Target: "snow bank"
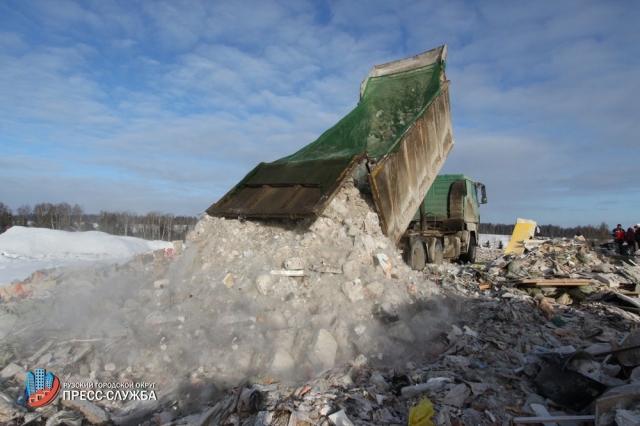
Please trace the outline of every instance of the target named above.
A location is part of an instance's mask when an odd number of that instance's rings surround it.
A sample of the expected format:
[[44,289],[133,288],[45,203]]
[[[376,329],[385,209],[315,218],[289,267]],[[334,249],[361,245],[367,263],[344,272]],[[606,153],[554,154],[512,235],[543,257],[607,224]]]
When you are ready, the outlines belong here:
[[71,232],[39,228],[29,228],[14,226],[0,236],[0,285],[7,285],[17,279],[24,279],[36,270],[64,266],[80,266],[103,261],[110,263],[127,261],[136,254],[171,247],[173,243],[161,241],[148,241],[140,238],[116,236],[97,231],[81,232]]
[[488,240],[490,247],[495,249],[499,248],[501,242],[504,248],[506,248],[511,238],[511,235],[486,234],[485,234],[481,234],[479,238],[479,246],[484,247]]

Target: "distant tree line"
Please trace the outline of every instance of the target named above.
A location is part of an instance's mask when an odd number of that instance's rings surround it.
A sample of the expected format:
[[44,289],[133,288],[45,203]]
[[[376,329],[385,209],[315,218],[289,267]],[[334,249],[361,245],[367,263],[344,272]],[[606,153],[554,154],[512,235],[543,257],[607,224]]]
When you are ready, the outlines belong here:
[[34,206],[22,205],[14,212],[0,201],[0,233],[4,232],[12,226],[25,226],[71,231],[79,231],[97,230],[114,235],[136,237],[151,240],[161,240],[170,241],[184,239],[189,231],[197,222],[197,218],[188,216],[177,216],[155,212],[140,215],[130,212],[114,212],[102,211],[98,214],[86,214],[81,206],[77,205],[72,206],[65,202],[57,204],[41,203]]
[[[581,235],[588,240],[592,240],[605,241],[611,239],[611,233],[612,229],[603,221],[599,226],[589,225],[564,228],[556,225],[538,225],[540,231],[536,234],[543,237],[556,238],[571,238],[577,235]],[[513,224],[505,225],[507,224],[480,223],[480,234],[488,234],[511,235],[515,225]]]
[[[98,230],[114,235],[131,236],[151,240],[164,240],[168,241],[184,239],[189,231],[197,222],[197,217],[177,216],[155,212],[151,212],[144,215],[140,215],[130,212],[114,212],[102,211],[98,214],[86,214],[81,206],[77,205],[72,206],[64,202],[58,204],[44,203],[37,204],[32,208],[27,205],[20,206],[14,215],[9,207],[0,202],[0,233],[14,225],[39,227],[52,229],[77,231]],[[552,238],[570,238],[581,234],[586,240],[599,241],[605,241],[611,239],[611,229],[604,221],[598,226],[590,225],[564,228],[556,225],[538,225],[540,231],[537,235]],[[514,224],[480,223],[480,234],[512,235]]]

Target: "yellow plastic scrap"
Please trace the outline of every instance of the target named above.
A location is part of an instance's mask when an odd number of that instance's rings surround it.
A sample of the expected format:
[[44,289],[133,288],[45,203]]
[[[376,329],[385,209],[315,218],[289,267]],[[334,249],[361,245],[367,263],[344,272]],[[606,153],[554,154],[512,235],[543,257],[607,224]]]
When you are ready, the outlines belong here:
[[409,413],[408,426],[435,426],[431,419],[434,413],[434,408],[432,403],[426,396],[417,406],[411,407]]
[[524,252],[524,241],[531,239],[535,235],[536,221],[518,218],[512,234],[512,236],[507,247],[504,251],[504,254],[511,254],[522,255]]

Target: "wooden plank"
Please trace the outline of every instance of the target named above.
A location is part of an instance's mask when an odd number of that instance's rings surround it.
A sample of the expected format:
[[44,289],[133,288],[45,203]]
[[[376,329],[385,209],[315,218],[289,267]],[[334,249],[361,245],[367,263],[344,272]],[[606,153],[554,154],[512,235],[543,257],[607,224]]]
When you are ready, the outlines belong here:
[[585,286],[590,285],[591,281],[586,279],[525,279],[517,281],[517,284],[528,285],[534,285],[539,287],[544,286]]
[[553,422],[557,423],[578,422],[591,422],[595,421],[595,415],[568,415],[566,416],[548,416],[526,417],[517,417],[513,419],[513,424],[529,424],[544,423]]
[[619,299],[623,301],[632,305],[637,308],[640,308],[640,299],[636,298],[632,298],[619,293],[611,293]]

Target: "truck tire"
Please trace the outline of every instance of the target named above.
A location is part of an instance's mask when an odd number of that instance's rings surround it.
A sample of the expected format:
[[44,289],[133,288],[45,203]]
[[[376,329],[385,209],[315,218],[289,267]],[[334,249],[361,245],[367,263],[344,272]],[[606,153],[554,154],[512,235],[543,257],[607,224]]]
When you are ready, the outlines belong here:
[[440,240],[434,237],[427,238],[427,259],[428,263],[438,264],[442,264],[444,257],[442,244]]
[[475,263],[477,250],[477,244],[476,239],[474,234],[471,234],[470,237],[469,242],[469,246],[466,254],[460,256],[460,260],[463,262]]
[[412,237],[409,243],[409,247],[407,259],[407,262],[412,269],[420,271],[423,270],[426,265],[426,254],[424,245],[422,241],[418,238]]

